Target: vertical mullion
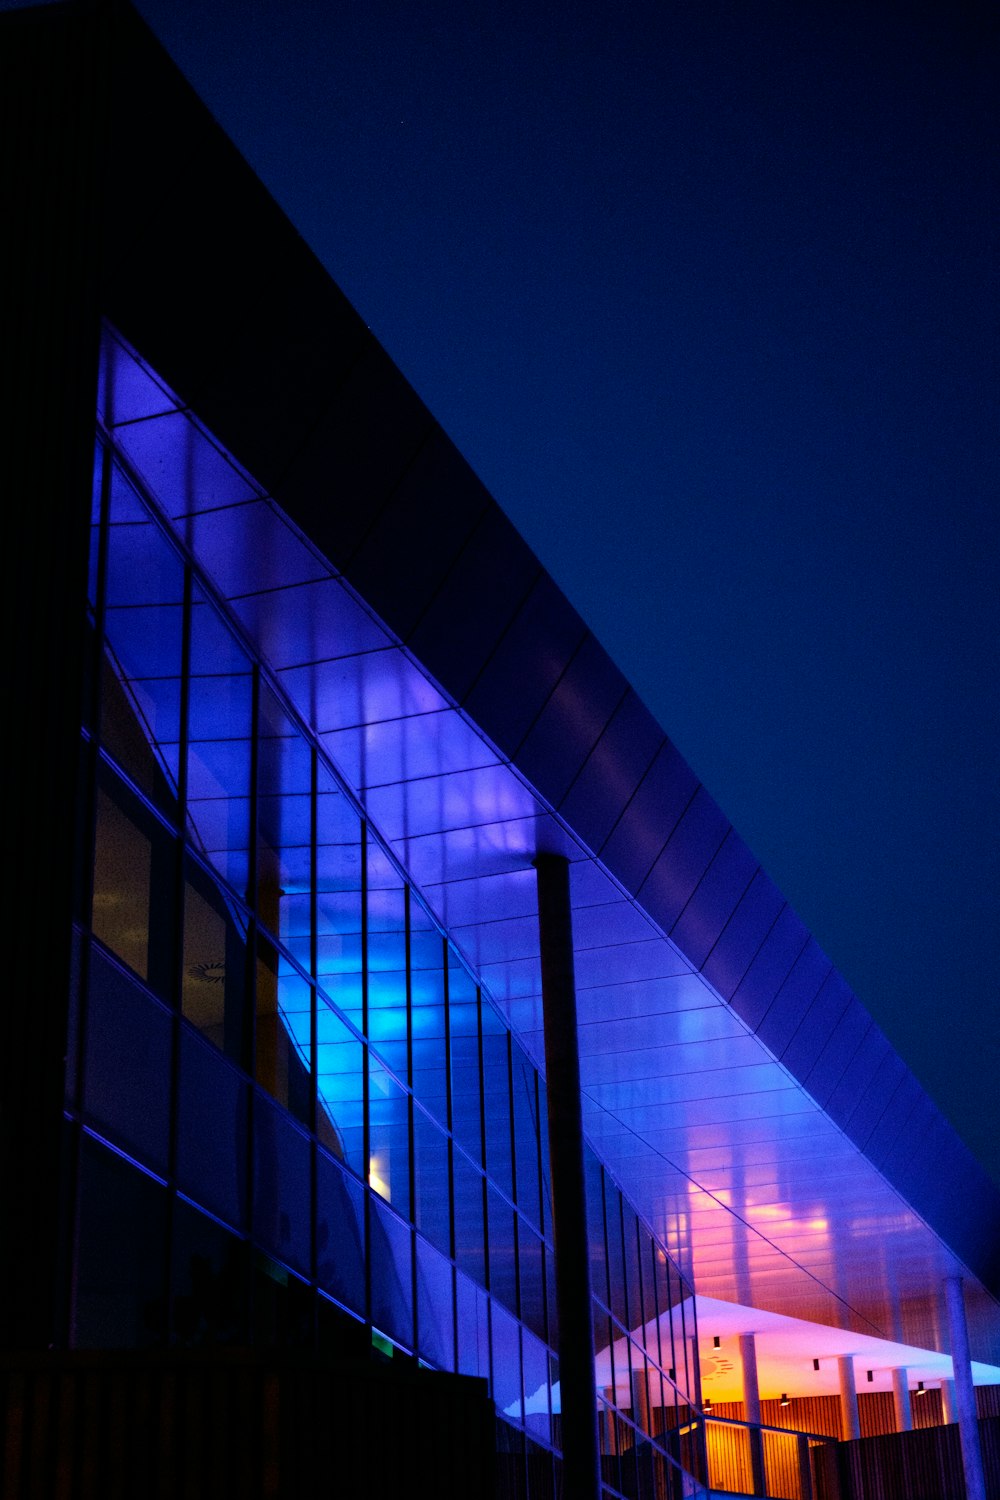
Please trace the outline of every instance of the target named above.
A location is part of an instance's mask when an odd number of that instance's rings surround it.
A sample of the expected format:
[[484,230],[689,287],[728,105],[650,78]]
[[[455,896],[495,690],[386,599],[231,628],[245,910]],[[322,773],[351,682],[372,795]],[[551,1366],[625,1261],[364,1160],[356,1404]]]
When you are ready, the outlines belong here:
[[317,920],[318,826],[318,756],[315,744],[310,739],[310,794],[309,915],[310,1021],[310,1169],[310,1271],[312,1285],[314,1346],[319,1349],[319,1317],[317,1237],[318,1207],[318,1129],[319,1121],[317,988],[318,954]]
[[165,1274],[167,1279],[165,1302],[168,1341],[172,1341],[174,1312],[173,1285],[172,1278],[176,1229],[177,1160],[178,1148],[177,1138],[180,1092],[180,1060],[182,988],[183,980],[185,901],[185,839],[187,823],[187,802],[191,647],[192,575],[190,564],[185,563],[183,573],[182,620],[179,710],[179,751],[177,785],[177,834],[175,839],[174,902],[175,941],[172,979],[171,1050],[168,1134],[168,1182]]
[[362,818],[360,824],[360,900],[361,934],[362,1030],[364,1040],[362,1058],[362,1094],[363,1114],[362,1147],[363,1154],[362,1169],[365,1186],[364,1201],[365,1254],[364,1261],[365,1289],[365,1318],[369,1332],[372,1327],[372,1258],[370,1253],[372,1216],[370,1177],[371,1140],[370,1135],[369,1024],[368,883],[368,862],[367,857],[368,829],[367,820]]
[[404,885],[404,946],[406,1021],[408,1167],[409,1214],[410,1224],[411,1321],[414,1357],[419,1359],[419,1317],[417,1283],[417,1260],[416,1227],[417,1215],[416,1192],[415,1130],[413,1087],[412,963],[411,887],[408,882]]
[[110,500],[113,454],[110,442],[104,442],[102,449],[90,704],[90,737],[85,753],[87,804],[84,813],[87,836],[81,852],[81,885],[79,895],[88,940],[83,944],[77,981],[76,1055],[76,1112],[69,1169],[68,1203],[72,1226],[69,1276],[63,1303],[67,1345],[71,1341],[76,1325],[80,1215],[80,1153],[81,1143],[80,1112],[85,1086],[86,1035],[92,943],[93,874],[96,849],[97,810],[97,774],[100,755],[102,694],[110,513]]

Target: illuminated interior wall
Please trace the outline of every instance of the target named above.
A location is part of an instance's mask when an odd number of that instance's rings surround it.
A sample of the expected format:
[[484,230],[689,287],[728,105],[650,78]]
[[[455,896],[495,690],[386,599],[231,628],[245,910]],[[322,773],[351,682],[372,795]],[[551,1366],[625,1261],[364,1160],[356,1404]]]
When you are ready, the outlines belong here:
[[[343,1354],[371,1347],[484,1378],[527,1467],[559,1450],[558,1373],[544,1082],[400,870],[186,551],[182,521],[169,529],[105,430],[95,450],[81,777],[88,817],[80,833],[75,992],[65,1108],[73,1130],[73,1255],[65,1270],[66,1341],[77,1347],[267,1343],[305,1344]],[[690,1290],[594,1154],[587,1159],[603,1460],[609,1495],[636,1493],[643,1472],[698,1460],[687,1426],[693,1390]]]

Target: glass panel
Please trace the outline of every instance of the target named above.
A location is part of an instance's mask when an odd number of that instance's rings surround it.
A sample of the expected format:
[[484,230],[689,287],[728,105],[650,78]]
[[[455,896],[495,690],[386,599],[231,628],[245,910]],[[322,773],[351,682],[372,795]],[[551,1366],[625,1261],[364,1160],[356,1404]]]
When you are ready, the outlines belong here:
[[542,1241],[519,1215],[517,1221],[518,1243],[518,1261],[520,1285],[520,1317],[542,1340],[546,1338],[543,1248]]
[[408,1350],[413,1350],[413,1313],[411,1247],[411,1231],[382,1203],[371,1197],[371,1217],[370,1261],[372,1297],[372,1321],[375,1328],[401,1344]]
[[316,842],[316,922],[317,974],[328,997],[361,1031],[363,1027],[362,968],[361,820],[325,766],[320,762],[317,767]]
[[512,1043],[511,1052],[517,1198],[518,1207],[537,1228],[541,1229],[538,1120],[536,1092],[536,1071],[518,1045]]
[[415,1095],[443,1126],[448,1126],[447,1074],[446,1067],[444,990],[445,980],[444,964],[445,954],[443,939],[424,909],[411,893],[410,915],[411,927],[411,1007],[413,1086]]
[[316,1152],[317,1185],[316,1232],[316,1277],[320,1287],[363,1318],[365,1310],[365,1253],[364,1192],[361,1184],[350,1177],[323,1151]]
[[364,1145],[364,1047],[320,991],[317,996],[317,1136],[330,1152],[360,1176],[365,1176]]
[[107,777],[97,792],[97,820],[94,865],[92,925],[94,933],[143,979],[149,978],[149,920],[152,871],[152,830],[138,803],[118,784]]
[[454,1322],[452,1302],[452,1264],[421,1239],[416,1238],[418,1310],[418,1351],[420,1356],[439,1369],[451,1371],[454,1367]]
[[517,1313],[517,1284],[515,1215],[510,1205],[488,1185],[487,1195],[489,1262],[489,1286],[492,1297],[498,1297],[512,1312]]
[[524,1417],[526,1427],[546,1442],[550,1440],[550,1393],[548,1381],[549,1355],[545,1345],[526,1331],[522,1331],[522,1346],[525,1396]]
[[486,1293],[460,1272],[456,1272],[456,1295],[458,1346],[458,1373],[489,1379],[489,1300]]
[[407,890],[385,853],[374,840],[369,839],[367,855],[368,969],[368,1036],[371,1044],[400,1079],[408,1078],[407,972]]
[[622,1236],[622,1206],[621,1193],[610,1177],[605,1172],[604,1185],[606,1232],[610,1300],[609,1305],[615,1319],[627,1326],[627,1306],[625,1294],[625,1275]]
[[414,1138],[415,1222],[418,1229],[444,1254],[450,1255],[450,1204],[447,1138],[438,1126],[416,1105],[413,1112]]
[[258,938],[256,998],[255,1073],[258,1082],[281,1104],[306,1124],[311,1123],[311,985],[292,965],[285,955],[260,934]]
[[179,1200],[174,1207],[172,1286],[172,1341],[182,1347],[245,1345],[249,1340],[248,1319],[248,1283],[245,1243],[183,1202]]
[[477,1162],[482,1162],[481,1097],[481,1081],[479,1039],[479,997],[475,985],[453,951],[449,948],[449,1007],[452,1119],[455,1138]]
[[237,1229],[245,1227],[246,1211],[248,1124],[248,1092],[246,1084],[219,1055],[183,1027],[180,1036],[180,1074],[177,1137],[177,1174],[180,1189]]
[[482,1004],[482,1038],[484,1094],[486,1130],[486,1168],[488,1176],[509,1196],[513,1196],[511,1144],[510,1083],[508,1064],[509,1034],[502,1020],[489,1003]]
[[305,972],[311,969],[311,920],[312,750],[269,690],[262,687],[259,714],[257,828],[257,868],[258,910],[261,920],[279,937]]
[[288,1265],[309,1275],[311,1265],[310,1231],[311,1217],[311,1149],[308,1137],[294,1125],[284,1112],[276,1108],[261,1094],[254,1095],[254,1192],[253,1213],[254,1235],[260,1244]]
[[606,1306],[609,1302],[607,1257],[605,1244],[603,1198],[603,1172],[600,1164],[591,1147],[584,1145],[584,1163],[591,1283],[592,1294]]
[[250,663],[208,601],[196,591],[191,612],[192,673],[189,686],[188,819],[193,842],[242,897],[248,895],[250,836],[251,742],[253,683]]
[[455,1240],[455,1257],[458,1267],[484,1286],[486,1279],[483,1209],[483,1176],[469,1161],[460,1150],[455,1149],[453,1155]]
[[371,1187],[406,1218],[410,1218],[409,1177],[409,1100],[406,1093],[373,1056],[369,1054],[369,1124],[370,1154],[368,1176]]
[[158,1183],[84,1135],[81,1141],[80,1170],[80,1209],[77,1234],[73,1347],[80,1348],[140,1348],[163,1343],[165,1328],[166,1290],[166,1193]]
[[183,620],[184,569],[180,559],[116,466],[112,471],[105,607],[106,659],[102,689],[101,740],[148,795],[172,812],[176,798],[177,752],[180,739],[180,690]]
[[626,1283],[627,1313],[626,1323],[630,1330],[634,1332],[642,1327],[642,1305],[639,1266],[638,1223],[636,1213],[623,1198],[623,1229],[624,1259]]
[[248,919],[245,911],[195,860],[185,862],[182,1009],[184,1016],[210,1041],[235,1061],[244,1062],[247,1053],[246,996]]
[[171,1053],[171,1022],[169,1014],[150,996],[96,949],[91,950],[87,1014],[84,1080],[84,1107],[87,1118],[95,1122],[109,1137],[153,1167],[166,1168],[168,1154]]
[[491,1298],[493,1395],[498,1411],[518,1422],[522,1421],[522,1402],[520,1340],[519,1324]]

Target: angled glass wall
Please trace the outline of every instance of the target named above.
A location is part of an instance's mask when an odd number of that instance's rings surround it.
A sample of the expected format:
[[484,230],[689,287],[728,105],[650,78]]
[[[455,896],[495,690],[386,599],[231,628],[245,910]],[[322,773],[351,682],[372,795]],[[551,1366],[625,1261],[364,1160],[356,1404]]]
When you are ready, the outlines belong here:
[[[238,617],[217,598],[194,558],[186,520],[168,522],[129,461],[148,415],[171,413],[163,466],[187,464],[177,484],[209,472],[220,511],[253,493],[249,482],[129,350],[108,339],[114,398],[106,397],[95,452],[88,634],[92,645],[80,751],[87,821],[80,834],[76,991],[65,1108],[75,1130],[73,1263],[66,1268],[66,1340],[76,1347],[286,1343],[353,1355],[371,1350],[488,1380],[497,1411],[507,1493],[551,1496],[558,1486],[559,1384],[544,1082],[251,646]],[[593,1152],[587,1157],[601,1457],[607,1496],[697,1494],[702,1470],[690,1289]],[[268,526],[231,539],[233,568],[258,566],[247,547],[279,547],[280,514],[267,503]]]

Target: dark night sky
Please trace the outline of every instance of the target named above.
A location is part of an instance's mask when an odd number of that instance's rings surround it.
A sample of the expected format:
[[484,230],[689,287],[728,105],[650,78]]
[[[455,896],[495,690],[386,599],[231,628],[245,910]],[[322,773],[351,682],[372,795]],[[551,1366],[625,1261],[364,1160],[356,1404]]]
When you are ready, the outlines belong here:
[[997,292],[995,269],[997,48],[984,5],[806,0],[681,0],[677,3],[465,3],[140,0],[140,8],[231,136],[649,705],[879,1023],[999,1181],[998,835]]

